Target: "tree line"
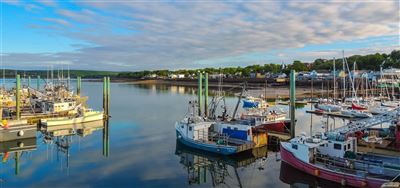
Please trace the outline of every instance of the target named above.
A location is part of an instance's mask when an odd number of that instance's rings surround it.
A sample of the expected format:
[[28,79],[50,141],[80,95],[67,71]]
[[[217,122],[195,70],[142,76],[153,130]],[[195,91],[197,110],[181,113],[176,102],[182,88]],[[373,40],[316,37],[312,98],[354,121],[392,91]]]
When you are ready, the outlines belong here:
[[[70,77],[74,78],[78,76],[85,78],[101,78],[105,76],[108,76],[116,78],[127,78],[138,79],[155,75],[159,77],[167,77],[172,74],[183,74],[186,76],[194,75],[198,72],[206,72],[210,74],[219,74],[234,75],[238,77],[249,77],[251,73],[289,73],[292,68],[298,72],[315,70],[318,71],[324,70],[325,71],[329,71],[333,70],[333,65],[334,61],[337,70],[341,70],[343,59],[323,59],[319,58],[310,63],[303,62],[296,60],[291,64],[282,65],[282,64],[271,63],[262,65],[252,65],[244,67],[230,67],[214,68],[192,69],[183,69],[174,71],[168,70],[158,70],[150,71],[148,70],[132,72],[95,71],[85,70],[70,70]],[[392,52],[387,54],[383,53],[378,53],[366,55],[354,55],[346,58],[351,70],[356,61],[356,70],[366,70],[379,71],[383,62],[386,61],[382,68],[387,68],[391,67],[396,68],[400,68],[400,50],[393,50]],[[5,77],[9,78],[14,77],[18,72],[22,77],[33,76],[31,77],[41,76],[41,78],[46,78],[47,76],[51,76],[50,72],[45,70],[30,70],[26,71],[16,70],[5,70]],[[53,71],[54,78],[57,78],[57,75],[61,75],[61,71]],[[62,71],[65,78],[67,77],[67,71]]]
[[[166,77],[171,74],[183,74],[187,76],[194,75],[198,72],[206,72],[210,74],[219,74],[219,73],[231,75],[236,75],[242,77],[246,77],[250,76],[250,73],[289,73],[292,68],[298,72],[315,70],[318,71],[324,70],[325,71],[332,71],[334,62],[337,70],[341,70],[342,68],[343,59],[323,59],[319,58],[310,63],[307,63],[296,60],[291,64],[285,65],[272,63],[261,65],[252,65],[244,67],[233,67],[215,68],[193,69],[189,70],[185,69],[175,71],[163,70],[150,71],[128,72],[122,72],[118,74],[118,77],[127,78],[142,78],[154,74],[160,77]],[[352,69],[355,62],[356,64],[356,70],[364,70],[379,71],[383,62],[386,61],[382,68],[387,68],[391,67],[396,68],[400,68],[400,50],[393,50],[390,54],[381,53],[362,55],[354,55],[346,58],[349,68]]]

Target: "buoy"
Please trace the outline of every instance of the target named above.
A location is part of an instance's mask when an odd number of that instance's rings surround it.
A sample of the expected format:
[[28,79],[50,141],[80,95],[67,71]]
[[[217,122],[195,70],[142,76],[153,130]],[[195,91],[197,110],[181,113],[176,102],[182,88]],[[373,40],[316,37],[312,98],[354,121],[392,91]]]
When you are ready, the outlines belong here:
[[3,128],[8,129],[9,128],[8,125],[8,121],[6,120],[2,120],[2,124]]
[[21,129],[18,133],[18,136],[23,136],[24,135],[24,131],[22,130]]
[[17,146],[21,148],[24,147],[24,143],[22,142],[18,142],[17,145],[19,145]]
[[341,180],[341,185],[344,186],[346,186],[346,180],[344,179]]
[[314,174],[315,176],[319,176],[320,174],[320,172],[317,168],[315,171],[314,169]]

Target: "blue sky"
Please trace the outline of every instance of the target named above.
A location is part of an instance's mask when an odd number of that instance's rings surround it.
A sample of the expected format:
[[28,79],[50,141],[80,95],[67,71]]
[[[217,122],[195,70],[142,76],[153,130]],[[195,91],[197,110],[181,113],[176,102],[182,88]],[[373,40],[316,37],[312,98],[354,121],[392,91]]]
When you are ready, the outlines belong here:
[[51,65],[58,67],[70,67],[74,69],[108,70],[123,71],[212,67],[243,66],[255,64],[276,63],[290,63],[294,60],[311,61],[317,58],[340,58],[342,49],[346,55],[377,53],[386,53],[399,48],[399,1],[361,2],[326,1],[322,3],[317,1],[256,1],[250,2],[212,1],[191,2],[187,1],[152,2],[114,1],[39,1],[18,1],[2,0],[1,5],[1,45],[2,62],[6,68],[31,69],[45,69]]

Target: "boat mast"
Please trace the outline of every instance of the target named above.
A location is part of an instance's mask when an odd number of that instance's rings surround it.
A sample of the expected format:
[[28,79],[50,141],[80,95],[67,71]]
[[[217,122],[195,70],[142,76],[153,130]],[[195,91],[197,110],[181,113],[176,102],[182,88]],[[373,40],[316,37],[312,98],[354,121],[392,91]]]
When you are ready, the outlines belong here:
[[[346,98],[346,78],[344,75],[342,79],[343,79],[343,98]],[[345,64],[344,49],[342,52],[343,57],[342,61],[343,65],[343,72],[345,75],[346,70],[345,72]]]
[[336,97],[336,73],[335,62],[335,58],[334,56],[333,63],[333,101],[335,101]]

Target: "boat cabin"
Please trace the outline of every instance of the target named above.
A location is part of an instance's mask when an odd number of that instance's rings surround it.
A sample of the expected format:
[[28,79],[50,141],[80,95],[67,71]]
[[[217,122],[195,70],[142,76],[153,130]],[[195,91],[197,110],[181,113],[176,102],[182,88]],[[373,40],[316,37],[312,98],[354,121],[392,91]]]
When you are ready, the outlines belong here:
[[354,137],[350,137],[344,141],[327,139],[323,139],[316,137],[311,137],[301,136],[296,138],[295,138],[290,141],[290,148],[287,148],[299,159],[305,162],[309,163],[314,161],[317,155],[326,155],[332,157],[343,158],[346,152],[348,151],[356,153],[357,149],[356,138]]
[[40,103],[40,107],[43,113],[55,113],[59,112],[68,111],[74,109],[76,106],[76,102],[74,101],[62,101],[58,102],[48,101],[43,101]]
[[207,141],[209,137],[210,132],[209,131],[210,127],[214,124],[214,122],[200,121],[196,121],[192,119],[188,118],[183,119],[177,128],[181,133],[184,137],[195,140],[196,141]]
[[220,133],[227,135],[230,138],[240,139],[241,140],[252,141],[253,135],[252,131],[252,127],[247,125],[248,124],[236,123],[222,122],[218,122],[218,123],[214,125],[214,131]]

